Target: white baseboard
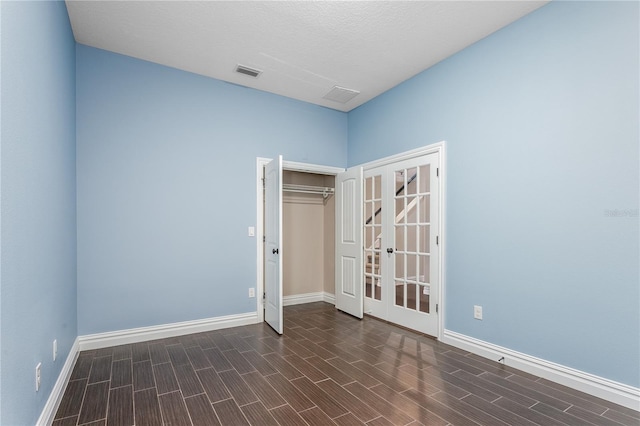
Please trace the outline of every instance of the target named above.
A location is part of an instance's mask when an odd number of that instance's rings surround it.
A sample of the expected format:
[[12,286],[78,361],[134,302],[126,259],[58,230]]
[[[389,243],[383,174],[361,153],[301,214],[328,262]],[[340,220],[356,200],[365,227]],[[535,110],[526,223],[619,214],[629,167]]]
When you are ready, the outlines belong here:
[[71,348],[66,360],[39,418],[36,424],[38,426],[46,426],[52,424],[64,394],[68,381],[71,376],[79,351],[79,342],[77,337]]
[[309,293],[293,295],[285,296],[283,298],[283,306],[288,306],[315,302],[324,301],[323,292],[316,292],[312,293]]
[[232,315],[154,326],[137,328],[89,335],[78,336],[80,351],[96,349],[107,347],[159,339],[232,327],[254,324],[258,322],[257,312],[252,312],[248,313]]
[[629,408],[640,411],[640,389],[568,367],[538,358],[448,330],[444,330],[442,342],[465,350],[497,362],[500,358],[504,356],[504,364],[566,386]]
[[310,303],[317,302],[325,302],[335,304],[335,299],[334,295],[326,292],[316,292],[310,293],[285,296],[283,298],[283,306],[287,306]]
[[324,292],[323,295],[323,301],[327,303],[329,303],[335,305],[335,295],[331,293]]

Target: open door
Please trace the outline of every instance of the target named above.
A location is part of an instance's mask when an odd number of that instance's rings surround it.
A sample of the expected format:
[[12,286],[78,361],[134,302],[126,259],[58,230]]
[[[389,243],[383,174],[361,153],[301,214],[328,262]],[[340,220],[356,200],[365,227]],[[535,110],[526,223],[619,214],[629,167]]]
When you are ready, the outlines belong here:
[[282,283],[282,265],[281,258],[282,236],[282,155],[268,163],[265,167],[265,255],[265,321],[279,334],[283,334]]
[[355,167],[337,175],[335,186],[336,216],[336,227],[335,298],[336,308],[358,318],[363,318],[363,277],[362,262],[363,254],[362,231],[362,167]]

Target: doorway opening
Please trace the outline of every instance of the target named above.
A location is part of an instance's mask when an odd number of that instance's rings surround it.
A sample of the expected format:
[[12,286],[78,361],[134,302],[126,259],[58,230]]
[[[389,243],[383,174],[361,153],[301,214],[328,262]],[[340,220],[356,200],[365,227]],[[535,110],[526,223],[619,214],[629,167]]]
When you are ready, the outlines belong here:
[[435,144],[351,168],[336,177],[336,308],[359,318],[366,314],[439,338],[444,334],[444,256],[445,142]]
[[[283,161],[279,182],[278,189],[270,188],[268,181],[265,185],[265,166],[271,168],[276,160],[258,158],[256,171],[257,181],[257,260],[256,307],[259,321],[267,321],[278,332],[282,332],[281,319],[272,313],[282,310],[282,306],[322,301],[334,304],[334,234],[335,207],[333,195],[335,176],[345,170],[340,168]],[[270,227],[265,221],[269,216],[266,211],[267,197],[265,191],[273,193],[281,200],[278,205],[281,224],[280,228],[281,238],[271,236],[273,240],[267,235]],[[269,287],[269,282],[280,280],[281,286]]]
[[364,195],[363,199],[364,223],[364,276],[365,288],[364,311],[373,316],[434,336],[438,336],[439,316],[440,269],[439,182],[439,152],[430,154],[369,169],[364,172]]

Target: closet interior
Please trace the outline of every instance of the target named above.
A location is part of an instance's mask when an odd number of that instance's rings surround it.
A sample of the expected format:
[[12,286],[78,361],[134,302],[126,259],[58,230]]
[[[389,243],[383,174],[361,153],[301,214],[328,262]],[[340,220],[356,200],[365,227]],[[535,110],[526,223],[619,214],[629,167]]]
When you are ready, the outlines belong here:
[[296,298],[309,297],[319,298],[326,293],[333,295],[335,290],[334,278],[335,250],[335,204],[333,192],[335,187],[335,176],[284,170],[282,182],[283,194],[282,212],[283,264],[283,305],[293,304]]

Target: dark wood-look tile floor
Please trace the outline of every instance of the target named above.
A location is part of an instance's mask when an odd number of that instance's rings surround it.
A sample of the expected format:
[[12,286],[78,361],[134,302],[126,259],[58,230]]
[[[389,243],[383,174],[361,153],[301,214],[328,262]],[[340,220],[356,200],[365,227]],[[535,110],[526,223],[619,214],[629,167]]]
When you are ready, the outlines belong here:
[[267,325],[259,324],[83,352],[79,356],[56,416],[53,426],[80,425],[186,425],[419,425],[640,425],[640,413],[485,359],[414,333],[371,318],[357,320],[324,303],[285,307],[285,334],[279,337]]

